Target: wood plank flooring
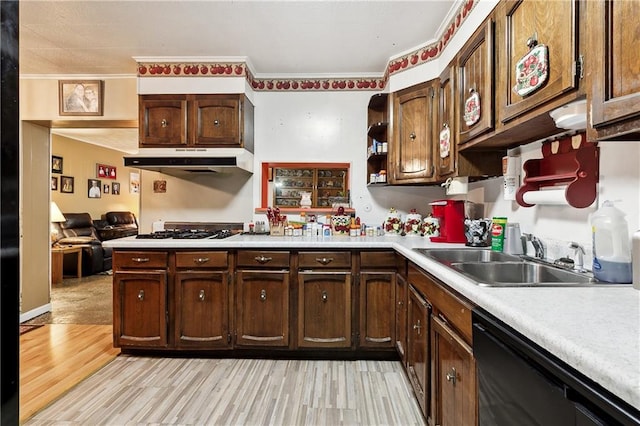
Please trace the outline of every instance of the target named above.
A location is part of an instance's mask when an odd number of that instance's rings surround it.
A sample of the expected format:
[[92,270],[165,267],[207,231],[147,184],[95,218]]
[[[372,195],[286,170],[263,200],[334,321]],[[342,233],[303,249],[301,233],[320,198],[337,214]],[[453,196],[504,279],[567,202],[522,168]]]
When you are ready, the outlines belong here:
[[48,324],[20,336],[20,422],[24,421],[93,373],[114,359],[121,351],[112,347],[112,326],[108,325]]
[[83,381],[61,398],[31,418],[25,425],[65,424],[77,425],[171,424],[192,425],[420,425],[424,422],[400,363],[396,361],[335,361],[224,359],[182,359],[135,357],[121,355],[102,369]]

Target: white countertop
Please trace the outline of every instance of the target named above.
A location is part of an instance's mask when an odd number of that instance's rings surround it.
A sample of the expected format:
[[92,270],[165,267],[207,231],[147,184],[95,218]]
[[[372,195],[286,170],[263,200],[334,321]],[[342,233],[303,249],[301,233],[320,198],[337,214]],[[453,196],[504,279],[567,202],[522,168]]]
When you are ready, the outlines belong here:
[[178,248],[217,249],[283,248],[290,249],[369,249],[392,248],[451,287],[474,303],[501,320],[623,400],[635,407],[640,407],[640,292],[629,286],[596,287],[592,288],[579,287],[513,288],[479,287],[449,268],[422,255],[412,248],[431,248],[464,247],[463,244],[432,243],[425,237],[276,237],[268,236],[236,235],[222,240],[177,240],[169,239],[153,240],[137,239],[130,237],[103,242],[104,246],[125,249]]

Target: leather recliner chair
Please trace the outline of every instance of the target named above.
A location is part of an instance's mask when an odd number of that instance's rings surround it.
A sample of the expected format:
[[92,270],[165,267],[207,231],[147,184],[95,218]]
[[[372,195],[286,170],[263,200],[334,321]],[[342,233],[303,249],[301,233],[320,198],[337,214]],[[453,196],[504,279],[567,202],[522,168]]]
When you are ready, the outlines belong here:
[[96,226],[99,238],[103,241],[137,235],[138,233],[138,224],[135,216],[132,212],[126,211],[111,211],[102,215],[102,219],[94,222]]
[[63,213],[67,221],[59,223],[62,238],[57,241],[57,244],[82,245],[83,250],[82,257],[82,272],[83,276],[90,275],[109,270],[112,268],[112,249],[103,247],[95,228],[91,216],[87,213]]

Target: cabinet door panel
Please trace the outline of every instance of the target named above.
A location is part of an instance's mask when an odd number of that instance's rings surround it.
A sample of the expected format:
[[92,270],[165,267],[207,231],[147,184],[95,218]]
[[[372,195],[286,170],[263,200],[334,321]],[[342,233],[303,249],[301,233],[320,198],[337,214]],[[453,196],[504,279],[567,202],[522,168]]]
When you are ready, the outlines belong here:
[[298,309],[299,313],[298,328],[298,346],[303,347],[351,347],[351,272],[329,272],[325,273],[307,272],[300,272],[298,276],[299,280],[299,298]]
[[[499,89],[502,108],[501,121],[506,123],[541,105],[577,88],[578,79],[574,68],[577,61],[577,2],[572,0],[563,0],[548,2],[526,0],[522,1],[507,1],[504,5],[503,13],[504,37],[504,48],[499,69],[506,74],[505,84]],[[526,41],[537,34],[538,43],[548,46],[549,62],[549,70],[547,80],[541,88],[523,97],[517,94],[513,89],[516,83],[516,64],[529,50]]]
[[238,271],[236,287],[237,291],[236,312],[236,345],[242,345],[287,347],[289,343],[289,271]]
[[139,123],[139,138],[140,146],[155,145],[182,145],[187,144],[187,100],[147,100],[140,98]]
[[159,347],[165,347],[167,343],[166,301],[167,297],[167,275],[165,271],[148,271],[115,272],[113,283],[114,321],[114,346]]
[[360,272],[360,347],[394,348],[395,343],[395,288],[396,272]]
[[229,279],[228,272],[197,272],[189,271],[176,273],[176,324],[175,331],[177,345],[184,347],[219,348],[229,347],[228,292]]
[[[449,65],[441,74],[439,80],[439,92],[437,97],[439,104],[438,123],[435,140],[439,143],[434,143],[435,149],[434,162],[436,165],[436,175],[439,180],[444,180],[444,178],[455,175],[456,169],[457,146],[456,117],[456,112],[455,99],[456,95],[455,76],[455,66]],[[440,141],[445,133],[448,134],[448,144],[443,145]]]
[[196,97],[193,102],[194,116],[194,139],[193,143],[196,145],[233,145],[238,146],[241,144],[240,123],[240,102],[238,96],[232,97],[220,95],[214,95],[216,96]]
[[477,424],[476,391],[476,382],[475,361],[472,355],[472,349],[442,321],[433,315],[431,333],[434,364],[433,380],[435,392],[435,404],[434,411],[435,423],[444,426],[450,425],[454,426],[458,425]]
[[407,316],[407,307],[408,301],[407,292],[408,292],[406,279],[397,273],[396,280],[396,349],[400,357],[401,362],[406,366],[407,358],[407,329],[408,325]]
[[[637,18],[640,14],[640,3],[636,1],[610,0],[599,2],[587,2],[587,14],[594,22],[595,29],[589,33],[590,44],[595,52],[599,52],[597,57],[590,61],[588,70],[591,74],[593,92],[591,109],[593,126],[599,130],[605,125],[617,123],[630,118],[638,119],[640,115],[640,49],[640,35],[637,30]],[[631,128],[620,123],[620,128],[612,128],[602,134],[606,136],[618,136],[616,132],[623,134],[632,130],[635,137],[629,140],[637,140],[640,125],[636,122]]]
[[[457,92],[460,109],[457,115],[459,134],[459,144],[463,144],[475,137],[492,130],[494,126],[494,110],[493,106],[494,92],[494,66],[493,21],[489,18],[486,23],[478,29],[462,50],[458,59],[458,73],[459,79]],[[480,117],[476,123],[467,125],[465,121],[465,103],[474,91],[480,97]]]
[[433,113],[434,109],[433,102],[434,95],[433,88],[422,84],[418,88],[405,89],[394,96],[394,120],[395,125],[393,144],[393,183],[426,181],[434,176],[433,151],[432,147],[433,141]]
[[409,291],[407,312],[408,320],[407,345],[407,369],[409,378],[423,413],[427,418],[429,411],[430,391],[429,358],[430,354],[429,341],[429,321],[430,307],[424,299],[418,294],[414,288],[410,286]]

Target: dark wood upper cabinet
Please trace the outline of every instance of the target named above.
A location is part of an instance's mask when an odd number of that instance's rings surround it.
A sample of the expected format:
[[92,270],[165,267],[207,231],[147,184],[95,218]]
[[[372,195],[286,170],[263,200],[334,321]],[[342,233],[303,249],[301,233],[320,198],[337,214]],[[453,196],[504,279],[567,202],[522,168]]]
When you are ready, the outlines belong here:
[[587,74],[591,83],[588,95],[591,113],[591,123],[596,132],[595,137],[600,140],[640,140],[640,33],[637,29],[640,12],[640,3],[636,1],[608,0],[609,1],[587,1],[587,14],[591,30],[588,35],[591,54],[587,58]]
[[139,95],[139,146],[144,148],[181,147],[241,147],[253,152],[253,125],[254,107],[244,94],[210,94],[196,95],[173,94],[169,95]]
[[438,82],[429,81],[394,93],[393,114],[394,129],[393,130],[391,168],[391,184],[405,184],[426,183],[435,179],[435,169],[433,155],[434,123],[437,123],[434,85]]
[[455,64],[450,64],[439,76],[438,94],[436,96],[438,104],[438,116],[437,127],[435,131],[436,136],[434,140],[434,162],[436,166],[436,175],[439,181],[456,175],[456,164],[458,139],[456,117],[457,114],[455,68]]
[[[476,137],[494,129],[494,75],[495,71],[494,62],[494,24],[492,18],[488,18],[467,42],[459,53],[457,60],[457,69],[458,77],[457,90],[459,110],[457,116],[458,144],[462,145]],[[474,99],[479,99],[479,118],[474,118],[473,111],[473,103]],[[468,102],[470,108],[465,108]],[[476,97],[472,98],[475,92]]]
[[[497,8],[496,25],[498,55],[497,74],[502,77],[497,86],[499,91],[497,95],[500,121],[505,124],[535,110],[542,105],[549,104],[550,108],[555,108],[556,104],[550,104],[553,100],[560,100],[560,105],[574,99],[562,97],[564,94],[577,91],[581,66],[579,62],[578,8],[579,2],[572,0],[545,1],[523,0],[514,1],[508,0],[500,3]],[[516,65],[529,50],[527,41],[534,38],[538,43],[548,46],[548,77],[541,87],[523,97],[514,90],[516,83]],[[543,113],[537,110],[535,114]]]

